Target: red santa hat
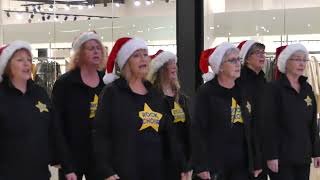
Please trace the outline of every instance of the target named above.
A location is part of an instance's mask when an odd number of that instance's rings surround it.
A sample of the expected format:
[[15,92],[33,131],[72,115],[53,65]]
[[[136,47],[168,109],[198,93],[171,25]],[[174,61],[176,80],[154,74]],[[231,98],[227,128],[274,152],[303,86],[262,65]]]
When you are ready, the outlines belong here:
[[82,45],[83,44],[88,41],[91,40],[96,40],[100,42],[101,42],[101,40],[97,33],[94,31],[87,31],[89,32],[84,32],[77,36],[73,41],[72,45],[72,49],[73,53],[78,51]]
[[151,76],[155,73],[166,63],[171,60],[173,60],[176,64],[177,62],[177,56],[171,52],[167,51],[160,50],[155,54],[150,56],[152,60],[150,64],[149,76]]
[[276,49],[276,53],[277,65],[278,68],[281,73],[285,73],[286,71],[286,67],[287,61],[295,52],[300,51],[304,52],[308,57],[308,53],[309,54],[306,48],[301,44],[297,43],[298,44],[292,44],[284,46],[281,46]]
[[6,69],[7,64],[17,50],[24,49],[30,52],[31,55],[31,47],[27,42],[21,41],[13,41],[13,42],[7,45],[0,48],[0,81],[1,83],[3,79],[2,75],[4,74],[5,67]]
[[244,63],[244,61],[245,59],[249,50],[252,46],[253,45],[257,42],[256,41],[250,40],[246,40],[241,42],[240,43],[237,47],[238,47],[240,51],[239,55],[240,59],[242,59]]
[[149,50],[145,41],[141,39],[135,38],[123,37],[125,38],[121,38],[116,41],[108,58],[105,75],[103,79],[105,84],[108,84],[112,82],[119,77],[117,75],[113,73],[113,72],[115,64],[116,62],[119,67],[121,71],[122,69],[132,54],[136,51],[140,49],[142,49]]
[[[226,42],[224,42],[217,46],[217,47],[203,51],[202,52],[200,57],[200,61],[199,66],[200,64],[200,70],[201,70],[203,74],[202,76],[205,81],[209,81],[213,79],[215,74],[218,74],[223,58],[227,50],[234,48],[236,48],[234,45]],[[208,66],[210,65],[212,67],[213,73],[209,72]]]

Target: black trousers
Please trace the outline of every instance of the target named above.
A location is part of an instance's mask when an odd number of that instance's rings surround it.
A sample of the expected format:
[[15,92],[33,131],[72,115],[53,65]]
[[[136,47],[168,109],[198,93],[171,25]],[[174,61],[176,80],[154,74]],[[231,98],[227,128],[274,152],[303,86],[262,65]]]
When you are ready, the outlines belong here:
[[277,173],[270,172],[269,175],[271,180],[309,180],[310,172],[310,164],[302,164],[300,165],[280,165],[279,168],[279,172]]
[[[250,180],[250,174],[247,169],[240,168],[238,169],[228,169],[218,173],[216,172],[210,172],[211,180]],[[194,173],[193,178],[195,180],[201,180],[201,178],[197,177],[196,173],[195,175]]]
[[19,172],[19,170],[16,171],[18,172],[7,173],[7,171],[5,175],[4,175],[0,173],[0,180],[50,180],[51,175],[49,171],[50,170],[41,171],[29,170],[29,173]]
[[268,180],[268,176],[266,170],[262,170],[264,171],[257,177],[254,177],[254,175],[251,175],[251,180]]
[[268,180],[268,174],[269,170],[268,170],[267,166],[265,166],[262,168],[263,170],[259,175],[258,177],[254,177],[253,173],[251,176],[251,180]]
[[[247,169],[243,169],[242,168],[238,169],[235,169],[227,170],[218,175],[216,179],[219,180],[250,180],[250,171],[249,173]],[[213,174],[211,177],[213,179],[215,178]]]

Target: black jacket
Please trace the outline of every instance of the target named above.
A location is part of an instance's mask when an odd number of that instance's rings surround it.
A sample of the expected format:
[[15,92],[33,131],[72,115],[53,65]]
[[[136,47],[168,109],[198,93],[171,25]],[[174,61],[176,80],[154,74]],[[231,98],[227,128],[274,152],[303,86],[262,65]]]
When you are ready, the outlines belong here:
[[190,135],[189,137],[190,129],[190,117],[188,107],[188,101],[186,96],[180,93],[178,103],[176,103],[180,106],[177,106],[175,101],[175,97],[165,96],[165,98],[167,102],[170,109],[170,114],[172,117],[174,125],[174,128],[176,132],[179,141],[182,143],[183,151],[187,160],[191,159],[190,158]]
[[[189,166],[191,165],[189,161],[190,161],[191,152],[190,135],[190,119],[188,107],[188,101],[186,96],[182,94],[179,94],[179,98],[177,103],[176,101],[176,97],[165,96],[170,112],[171,118],[173,121],[173,125],[174,129],[176,132],[177,138],[179,142],[182,146],[182,151],[186,160],[187,160]],[[173,165],[175,164],[168,161],[169,164],[167,166],[170,179],[180,179],[180,173],[177,168]],[[170,158],[170,154],[168,154],[166,158]]]
[[246,94],[246,97],[249,102],[251,106],[251,112],[252,119],[251,123],[252,131],[254,135],[252,141],[254,146],[253,150],[254,156],[254,165],[255,169],[261,169],[263,166],[262,145],[262,133],[263,127],[262,120],[264,115],[263,113],[265,106],[263,100],[264,91],[266,86],[266,81],[264,72],[261,70],[258,74],[246,66],[242,66],[240,78],[237,81],[242,90],[242,92]]
[[[151,83],[145,81],[145,86],[149,92],[145,95],[138,95],[131,90],[125,79],[121,78],[106,86],[102,91],[96,117],[94,135],[94,150],[99,172],[99,177],[103,179],[115,174],[119,175],[121,179],[126,180],[144,179],[144,175],[153,172],[153,177],[157,177],[161,176],[163,180],[170,179],[163,176],[165,172],[164,152],[169,149],[176,161],[177,165],[181,165],[179,168],[181,172],[185,162],[184,157],[178,146],[179,145],[172,127],[172,121],[169,110],[165,101],[161,94],[156,90],[151,87]],[[169,143],[169,147],[165,146]]]
[[267,160],[278,159],[283,163],[294,163],[296,164],[311,163],[311,157],[320,157],[320,147],[319,132],[317,124],[317,107],[315,98],[311,86],[306,82],[307,78],[302,76],[299,79],[301,88],[299,93],[292,88],[285,74],[281,74],[280,79],[269,83],[267,89],[265,97],[266,107],[264,123],[265,125],[265,138],[264,149]]
[[100,82],[96,88],[92,88],[83,83],[79,68],[78,68],[64,74],[55,82],[52,94],[53,105],[56,110],[57,116],[60,120],[59,125],[60,130],[64,135],[62,143],[64,148],[60,154],[58,155],[63,169],[65,173],[76,172],[74,171],[81,172],[88,170],[88,168],[92,167],[92,126],[98,102],[98,97],[104,85],[102,78],[103,78],[103,73],[99,72]]
[[[191,123],[191,135],[192,153],[191,157],[193,165],[195,168],[195,173],[206,171],[217,173],[221,172],[230,168],[245,169],[253,170],[253,159],[250,126],[251,117],[248,111],[247,100],[242,95],[240,88],[236,84],[232,89],[227,89],[219,85],[217,77],[201,86],[196,94],[194,111]],[[241,116],[243,122],[239,121]]]
[[27,84],[27,90],[25,94],[14,87],[8,78],[4,78],[0,85],[0,140],[1,144],[0,153],[0,179],[16,180],[21,179],[34,179],[38,180],[45,179],[49,179],[50,175],[48,170],[48,166],[52,159],[51,152],[52,147],[51,144],[53,136],[53,120],[51,104],[49,98],[44,89],[35,84],[30,79]]

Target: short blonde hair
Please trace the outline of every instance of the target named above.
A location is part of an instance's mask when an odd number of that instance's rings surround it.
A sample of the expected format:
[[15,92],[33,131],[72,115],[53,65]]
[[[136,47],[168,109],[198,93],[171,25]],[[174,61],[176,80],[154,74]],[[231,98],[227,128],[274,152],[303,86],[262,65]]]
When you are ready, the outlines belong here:
[[[84,47],[85,45],[88,41],[86,41],[86,42],[82,44],[78,51],[74,52],[73,53],[70,58],[70,61],[67,67],[67,69],[68,71],[73,70],[78,67],[79,67],[81,57],[80,59],[80,57],[82,53],[83,53],[85,49]],[[100,64],[98,69],[101,70],[103,70],[105,68],[107,53],[106,49],[103,45],[102,42],[94,39],[99,44],[100,44],[102,51],[102,60]]]

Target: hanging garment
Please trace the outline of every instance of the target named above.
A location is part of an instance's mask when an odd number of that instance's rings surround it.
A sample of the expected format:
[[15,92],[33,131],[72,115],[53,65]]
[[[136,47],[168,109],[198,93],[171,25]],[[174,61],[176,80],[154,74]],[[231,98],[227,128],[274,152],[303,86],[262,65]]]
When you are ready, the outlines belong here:
[[59,76],[61,75],[61,71],[60,66],[57,62],[51,61],[53,62],[46,61],[45,61],[38,63],[36,66],[36,71],[35,82],[42,87],[45,88],[49,96],[50,95],[53,88],[54,83]]

